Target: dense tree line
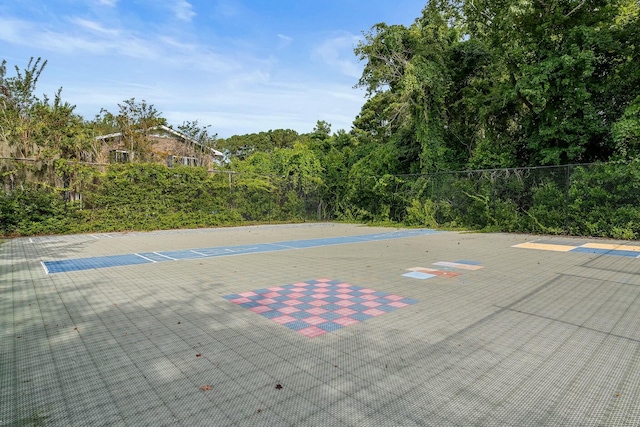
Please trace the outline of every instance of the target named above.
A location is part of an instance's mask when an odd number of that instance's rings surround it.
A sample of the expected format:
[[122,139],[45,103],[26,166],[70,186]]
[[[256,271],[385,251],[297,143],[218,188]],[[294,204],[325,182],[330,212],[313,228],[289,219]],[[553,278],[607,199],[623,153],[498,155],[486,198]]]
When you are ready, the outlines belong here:
[[[184,225],[211,225],[210,212],[224,212],[228,221],[292,220],[304,218],[388,221],[510,230],[584,233],[632,237],[640,235],[640,213],[625,196],[605,200],[584,185],[613,180],[604,192],[636,192],[640,140],[640,4],[635,0],[474,0],[452,1],[430,0],[411,26],[377,24],[365,33],[354,53],[365,65],[357,86],[365,88],[367,97],[350,130],[332,132],[330,124],[320,120],[309,134],[279,129],[221,139],[196,122],[186,122],[178,128],[191,137],[221,150],[227,158],[218,166],[218,177],[185,175],[187,192],[203,202],[181,206],[200,206],[185,216],[169,206],[178,199],[157,197],[145,218],[190,218]],[[131,99],[123,102],[115,114],[104,110],[88,121],[74,113],[74,106],[62,101],[60,91],[52,98],[35,96],[36,83],[46,63],[38,58],[9,78],[5,61],[0,68],[0,143],[3,149],[2,183],[21,183],[4,201],[4,213],[12,210],[27,182],[61,192],[80,182],[88,196],[84,208],[91,207],[94,214],[111,208],[105,188],[120,194],[112,184],[138,182],[130,174],[150,174],[152,181],[162,175],[154,166],[145,172],[113,168],[99,174],[86,163],[101,162],[94,135],[121,132],[139,162],[148,159],[147,129],[167,122],[153,105]],[[572,179],[568,173],[541,175],[527,183],[529,190],[518,189],[527,180],[501,181],[494,177],[479,181],[442,179],[447,171],[550,166],[593,162],[619,162],[628,168],[590,169],[599,180],[592,181],[587,169],[565,169],[576,174]],[[596,198],[604,210],[583,226],[567,229],[571,211],[576,215]],[[619,209],[618,233],[600,219],[616,217],[606,210]],[[204,182],[197,192],[191,188],[193,180]],[[156,181],[175,189],[170,178]]]

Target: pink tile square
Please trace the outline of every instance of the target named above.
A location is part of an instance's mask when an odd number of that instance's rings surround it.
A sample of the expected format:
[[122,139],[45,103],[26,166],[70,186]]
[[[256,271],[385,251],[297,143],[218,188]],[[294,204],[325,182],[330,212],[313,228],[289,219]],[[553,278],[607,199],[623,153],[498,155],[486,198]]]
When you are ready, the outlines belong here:
[[272,298],[282,296],[282,294],[278,292],[270,292],[262,294],[263,297],[268,298]]
[[333,322],[339,324],[343,326],[347,326],[358,323],[361,321],[347,317],[343,317],[343,318],[334,319]]
[[292,285],[299,288],[301,287],[305,288],[310,285],[309,284],[305,282],[297,282],[299,283],[295,283]]
[[310,338],[322,335],[329,332],[319,328],[312,326],[307,328],[306,328],[296,331]]
[[314,298],[318,299],[322,299],[328,297],[328,295],[323,293],[318,293],[311,295]]
[[296,288],[291,288],[289,291],[292,293],[302,292],[307,291],[307,289],[302,287],[294,287]]
[[301,293],[293,292],[291,293],[286,295],[286,296],[291,298],[294,299],[300,298],[305,296],[305,294]]
[[367,300],[374,300],[379,298],[378,296],[372,295],[364,295],[359,298],[361,298]]
[[[329,304],[331,304],[330,303],[321,299],[318,299],[318,300],[311,302],[308,304],[318,307],[323,306]],[[339,305],[340,305],[340,303],[336,303]]]
[[348,307],[356,304],[357,303],[347,300],[343,300],[335,303],[337,305],[344,307]]
[[277,287],[266,288],[269,290],[272,291],[281,291],[285,290],[285,288],[277,286]]
[[290,306],[278,309],[277,310],[277,311],[285,314],[289,314],[301,311],[300,309],[293,307]]
[[335,313],[344,316],[348,316],[352,314],[357,313],[357,311],[350,309],[345,307],[337,310],[332,311]]
[[317,282],[330,282],[331,280],[332,279],[323,278],[321,279],[316,279]]
[[409,304],[398,302],[399,301],[395,301],[386,305],[392,306],[398,308],[402,308],[408,306]]
[[256,302],[260,304],[265,305],[276,303],[277,303],[277,301],[269,298],[264,298],[266,299],[257,300]]
[[343,288],[350,288],[353,286],[347,283],[341,283],[335,286],[338,286],[336,287]]
[[273,310],[272,309],[266,306],[259,306],[255,307],[252,307],[248,309],[256,313],[263,313],[269,311]]
[[285,315],[277,317],[270,319],[280,324],[284,324],[289,323],[295,321],[297,321],[298,320],[288,315]]
[[297,300],[286,300],[288,301],[283,301],[282,303],[290,306],[294,306],[297,305],[302,304],[302,302]]
[[313,316],[303,319],[303,321],[312,325],[316,325],[328,322],[328,320],[318,316]]
[[373,316],[378,316],[386,313],[387,312],[378,309],[372,308],[362,312],[362,313]]
[[323,314],[328,312],[329,311],[319,307],[314,307],[314,308],[306,310],[306,312],[311,314],[318,315]]
[[364,289],[360,289],[359,292],[366,294],[367,294],[378,292],[372,289],[366,288],[362,288]]
[[249,302],[253,301],[248,298],[242,297],[243,298],[238,298],[230,300],[232,302],[236,304],[240,304],[248,302]]
[[405,298],[397,295],[388,295],[383,298],[394,301],[397,301]]
[[325,288],[330,286],[332,286],[326,283],[319,283],[315,285],[314,286],[314,287],[321,288]]
[[339,298],[344,300],[348,299],[353,298],[353,296],[348,294],[339,294],[334,296],[337,298]]
[[238,295],[242,296],[243,297],[247,297],[254,296],[258,295],[256,293],[252,291],[248,291],[248,292],[239,293]]
[[361,304],[361,305],[373,308],[374,307],[376,307],[381,305],[383,305],[379,303],[374,301],[368,301],[366,302]]

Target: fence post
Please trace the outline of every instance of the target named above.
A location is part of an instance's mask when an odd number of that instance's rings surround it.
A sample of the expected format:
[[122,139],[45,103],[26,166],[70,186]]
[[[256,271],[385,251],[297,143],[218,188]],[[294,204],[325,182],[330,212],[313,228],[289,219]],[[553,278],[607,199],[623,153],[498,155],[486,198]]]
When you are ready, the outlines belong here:
[[571,178],[570,173],[571,169],[571,165],[566,165],[565,178],[565,234],[568,235],[569,233],[569,192],[571,184]]

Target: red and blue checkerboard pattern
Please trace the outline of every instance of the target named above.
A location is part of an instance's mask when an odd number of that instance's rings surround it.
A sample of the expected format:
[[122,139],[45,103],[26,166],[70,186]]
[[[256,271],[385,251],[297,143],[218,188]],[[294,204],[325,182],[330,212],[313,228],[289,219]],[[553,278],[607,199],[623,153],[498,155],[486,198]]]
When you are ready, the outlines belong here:
[[419,302],[417,300],[329,279],[318,279],[308,281],[228,295],[223,297],[233,303],[237,304],[300,333],[308,337],[315,337]]

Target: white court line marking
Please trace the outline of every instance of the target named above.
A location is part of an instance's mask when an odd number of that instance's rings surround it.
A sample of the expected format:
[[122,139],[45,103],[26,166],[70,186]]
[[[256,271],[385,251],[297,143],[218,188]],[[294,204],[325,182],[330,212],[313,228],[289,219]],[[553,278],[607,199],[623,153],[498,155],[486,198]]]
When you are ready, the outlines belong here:
[[156,263],[157,261],[151,259],[141,255],[137,253],[134,253],[134,255],[135,255],[149,261],[153,263]]
[[34,243],[33,239],[31,238],[29,238],[29,243]]
[[190,252],[203,256],[207,257],[206,256],[208,255],[195,251],[196,250],[190,250]]
[[231,252],[232,253],[236,253],[258,249],[258,247],[251,247],[253,248],[249,248],[234,250],[226,248],[225,251]]
[[90,236],[94,238],[99,240],[100,238],[92,234]]
[[108,234],[102,233],[103,236],[105,236],[109,238],[113,238],[113,236],[111,236]]
[[162,254],[157,252],[152,252],[155,254],[162,257],[167,258],[171,260],[178,260],[175,258],[173,258]]
[[46,274],[49,274],[49,270],[48,269],[44,263],[44,262],[41,261],[41,264],[44,269]]

